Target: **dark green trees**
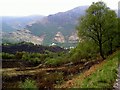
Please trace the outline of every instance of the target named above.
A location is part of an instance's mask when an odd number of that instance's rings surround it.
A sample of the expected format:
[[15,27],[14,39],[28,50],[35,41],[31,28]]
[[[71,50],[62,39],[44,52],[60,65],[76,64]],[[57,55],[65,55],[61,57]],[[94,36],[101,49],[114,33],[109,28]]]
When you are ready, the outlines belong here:
[[106,5],[105,3],[101,2],[96,2],[98,3],[94,3],[87,9],[86,14],[86,15],[81,18],[78,26],[77,27],[79,37],[84,40],[85,39],[90,39],[94,41],[97,45],[99,47],[99,51],[101,56],[103,59],[105,58],[104,55],[103,45],[106,43],[109,43],[108,46],[110,50],[111,53],[112,51],[112,42],[115,36],[115,33],[117,29],[117,16],[114,11],[109,9]]

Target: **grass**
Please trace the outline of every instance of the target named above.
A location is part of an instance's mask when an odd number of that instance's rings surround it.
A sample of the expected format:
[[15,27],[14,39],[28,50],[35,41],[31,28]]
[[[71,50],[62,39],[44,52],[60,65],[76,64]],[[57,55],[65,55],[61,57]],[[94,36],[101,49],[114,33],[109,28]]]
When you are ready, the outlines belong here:
[[[116,78],[117,78],[117,74],[118,62],[118,58],[120,58],[120,51],[116,53],[110,57],[109,56],[107,60],[106,58],[106,61],[103,66],[98,69],[96,69],[98,70],[86,78],[82,81],[82,84],[79,84],[81,85],[77,84],[78,85],[80,85],[76,87],[85,88],[112,88]],[[79,81],[78,79],[75,83],[79,83]]]

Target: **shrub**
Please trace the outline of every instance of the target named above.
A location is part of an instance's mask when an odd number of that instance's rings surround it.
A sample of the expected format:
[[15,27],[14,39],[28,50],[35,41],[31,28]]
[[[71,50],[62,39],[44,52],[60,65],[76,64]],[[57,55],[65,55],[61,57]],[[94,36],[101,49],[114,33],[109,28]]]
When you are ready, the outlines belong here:
[[29,53],[27,52],[23,54],[22,59],[23,60],[24,60],[35,63],[42,63],[45,59],[47,56],[48,55],[45,55],[37,53]]
[[15,57],[13,54],[5,53],[3,51],[2,55],[2,59],[14,59]]
[[29,62],[30,58],[30,54],[26,52],[26,54],[25,52],[22,56],[22,60],[28,60]]
[[30,79],[26,79],[25,82],[20,82],[19,87],[25,89],[37,90],[37,86],[35,81]]
[[62,64],[63,63],[65,62],[61,59],[63,58],[58,57],[56,58],[47,58],[45,64],[45,65],[52,66],[58,66]]
[[16,59],[22,59],[22,56],[26,53],[24,52],[17,52],[15,55]]

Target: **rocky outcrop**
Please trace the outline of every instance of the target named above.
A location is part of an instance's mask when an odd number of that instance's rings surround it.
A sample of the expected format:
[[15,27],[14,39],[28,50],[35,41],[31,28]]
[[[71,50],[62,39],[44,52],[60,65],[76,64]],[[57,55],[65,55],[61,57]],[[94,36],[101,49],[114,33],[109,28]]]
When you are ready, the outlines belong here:
[[68,41],[70,43],[77,43],[79,40],[79,38],[76,32],[74,34],[73,32],[71,36],[69,36]]
[[53,40],[56,42],[63,43],[65,42],[65,39],[62,33],[61,32],[57,32],[57,34],[55,36]]
[[57,32],[57,33],[53,39],[54,42],[64,43],[68,42],[69,43],[75,43],[79,42],[79,38],[76,32],[74,32],[69,36],[65,36],[65,38],[61,32]]

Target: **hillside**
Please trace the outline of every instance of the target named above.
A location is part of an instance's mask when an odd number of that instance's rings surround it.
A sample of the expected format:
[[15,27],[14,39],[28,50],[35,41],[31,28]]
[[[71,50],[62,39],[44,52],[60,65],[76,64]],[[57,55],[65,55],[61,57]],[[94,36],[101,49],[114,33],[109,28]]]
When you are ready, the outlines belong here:
[[92,66],[89,70],[87,70],[84,72],[78,75],[77,75],[70,80],[67,81],[60,85],[57,85],[56,88],[113,88],[115,81],[118,77],[117,78],[118,70],[117,72],[118,66],[118,61],[120,60],[118,60],[120,56],[120,51],[115,52],[113,55],[110,56],[105,60],[97,64]]
[[56,46],[48,46],[36,45],[24,43],[18,43],[20,44],[8,45],[4,45],[0,46],[1,48],[2,46],[2,52],[7,53],[9,53],[14,54],[18,52],[22,52],[25,51],[23,52],[36,53],[44,53],[42,54],[46,53],[46,51],[54,52],[58,53],[57,52],[67,51],[66,50],[60,47]]
[[[36,21],[41,19],[45,16],[37,15],[34,15],[30,16],[18,16],[20,17],[14,16],[2,16],[2,30],[3,32],[7,32],[7,33],[15,31],[19,29],[20,31],[20,29],[24,29],[27,24],[36,22]],[[0,16],[0,18],[1,18],[1,17]]]
[[45,40],[44,39],[45,44],[50,44],[50,42],[53,42],[53,39],[55,35],[57,32],[61,32],[65,38],[66,41],[64,42],[69,43],[67,42],[70,35],[72,35],[72,33],[76,32],[75,29],[76,26],[78,22],[78,18],[79,18],[84,15],[85,15],[85,10],[89,7],[87,6],[81,6],[76,8],[75,8],[71,10],[65,12],[61,12],[51,15],[48,16],[43,18],[42,20],[35,23],[31,25],[27,25],[26,28],[31,31],[34,35],[44,35],[42,34],[46,35]]
[[32,30],[33,34],[38,35],[43,34],[49,32],[49,34],[52,30],[52,33],[55,33],[59,31],[65,35],[67,34],[71,34],[71,31],[72,33],[75,29],[75,26],[77,23],[79,17],[85,15],[85,10],[89,7],[87,6],[82,6],[75,8],[71,10],[65,12],[61,12],[51,15],[48,16],[43,18],[43,19],[37,22],[30,25],[28,24],[26,28],[28,28],[31,32]]

